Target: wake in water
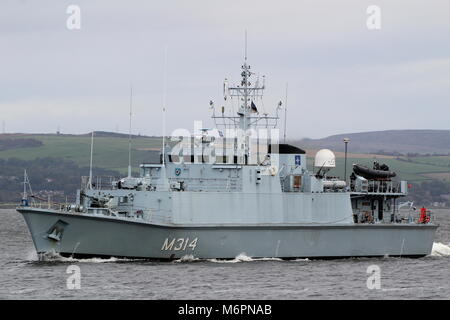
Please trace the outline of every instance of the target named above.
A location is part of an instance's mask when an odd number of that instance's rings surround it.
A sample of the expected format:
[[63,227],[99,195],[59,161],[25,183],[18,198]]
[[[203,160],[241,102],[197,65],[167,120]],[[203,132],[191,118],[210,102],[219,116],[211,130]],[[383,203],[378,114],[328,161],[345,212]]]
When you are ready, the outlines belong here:
[[[206,261],[217,263],[236,263],[245,262],[266,261],[284,261],[283,259],[277,258],[253,258],[246,255],[246,253],[241,253],[233,259],[229,260],[223,259],[207,259]],[[450,242],[448,245],[438,242],[434,242],[432,249],[431,256],[440,256],[438,257],[450,256]],[[188,256],[184,261],[182,257],[183,262],[198,261],[201,259],[191,257],[190,261]],[[299,259],[289,260],[290,261],[311,261],[307,258],[297,258]],[[387,255],[385,258],[389,258]],[[355,259],[350,257],[349,257],[351,259]]]
[[[217,258],[209,259],[205,259],[197,258],[192,255],[186,255],[182,257],[179,259],[172,261],[176,263],[195,262],[202,262],[204,261],[216,263],[226,263],[224,264],[231,263],[251,262],[270,261],[285,261],[284,259],[272,257],[257,258],[253,258],[246,255],[246,253],[241,253],[238,255],[233,259],[215,259]],[[305,258],[307,259],[302,259],[288,260],[291,261],[309,261],[309,259]]]
[[119,262],[136,261],[131,259],[111,257],[112,258],[93,258],[79,259],[71,257],[64,257],[57,253],[53,251],[54,252],[45,252],[47,253],[37,255],[36,252],[29,260],[35,261],[46,262],[54,262],[71,263],[75,262],[80,263],[108,263]]
[[183,256],[179,259],[172,261],[175,263],[197,262],[206,261],[203,259],[197,258],[192,255],[187,255]]
[[207,261],[213,262],[216,263],[230,263],[247,262],[254,261],[254,259],[253,259],[245,254],[246,253],[241,253],[233,259],[229,260],[221,259],[208,259]]
[[438,242],[433,243],[433,244],[431,256],[439,256],[441,257],[446,256],[450,256],[450,242],[448,245]]
[[278,258],[253,258],[248,256],[244,253],[241,253],[238,255],[233,259],[204,259],[196,258],[192,255],[186,255],[180,258],[181,259],[174,260],[175,263],[192,262],[199,262],[204,261],[216,263],[234,263],[245,262],[266,261],[283,261],[282,259]]
[[[246,255],[246,253],[241,253],[233,259],[229,260],[221,259],[209,259],[206,261],[217,263],[232,263],[251,262],[272,261],[281,261],[281,262],[286,261],[280,258],[271,257],[259,258],[253,258]],[[294,260],[289,260],[292,261],[309,261],[309,259],[296,259]]]
[[[27,260],[32,261],[53,262],[74,263],[72,262],[90,263],[104,263],[127,262],[138,261],[134,259],[112,257],[107,259],[103,258],[96,258],[78,259],[71,257],[64,257],[55,252],[50,252],[38,255],[34,252],[28,253]],[[277,258],[253,258],[245,254],[247,253],[241,253],[233,259],[203,259],[197,258],[192,255],[186,255],[174,261],[176,263],[186,263],[206,261],[216,263],[238,263],[247,262],[270,261],[284,261],[283,259]],[[438,257],[443,257],[450,256],[450,243],[446,245],[440,242],[434,242],[432,249],[431,256]],[[291,261],[311,261],[307,259],[302,259],[288,260]]]

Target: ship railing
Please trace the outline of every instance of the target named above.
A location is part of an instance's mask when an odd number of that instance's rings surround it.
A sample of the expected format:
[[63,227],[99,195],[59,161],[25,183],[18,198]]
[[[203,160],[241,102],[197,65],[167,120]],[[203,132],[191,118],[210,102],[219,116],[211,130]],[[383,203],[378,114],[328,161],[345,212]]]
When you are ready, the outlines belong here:
[[123,213],[127,212],[127,218],[134,219],[139,219],[144,220],[150,222],[171,222],[171,211],[166,209],[149,208],[141,206],[133,206],[132,209],[126,210],[117,211],[117,208],[99,207],[90,207],[86,208],[86,212],[90,214],[99,215],[111,216],[116,217],[124,217]]
[[[47,202],[40,199],[33,199],[25,204],[22,202],[21,207],[29,207],[37,209],[41,209],[78,214],[83,212],[91,214],[102,215],[116,217],[120,217],[120,213],[110,208],[89,207],[83,209],[82,206],[71,204],[73,203],[61,203],[53,202],[50,198]],[[142,219],[149,222],[164,223],[171,223],[171,211],[166,209],[145,208],[139,209],[139,205],[134,208],[134,212],[141,211],[143,215],[135,215],[134,218],[137,219]]]
[[68,212],[71,211],[71,204],[67,202],[66,203],[56,202],[51,199],[51,197],[49,197],[47,201],[44,200],[40,198],[31,197],[31,200],[27,200],[26,204],[22,201],[21,207],[29,207],[39,209],[53,210],[60,211]]
[[392,181],[385,181],[369,180],[368,183],[368,192],[381,193],[397,193],[399,192],[400,184]]
[[88,207],[86,213],[90,214],[99,215],[129,219],[132,219],[156,223],[170,223],[171,219],[170,210],[158,209],[138,209],[139,205],[133,208],[132,212],[127,212],[132,216],[124,216],[122,211],[117,211],[111,208],[100,208]]
[[120,178],[113,176],[93,176],[91,184],[89,181],[90,176],[82,176],[81,179],[81,190],[89,189],[91,185],[93,190],[98,190],[111,189],[115,189],[118,187],[112,182],[118,181]]
[[[402,189],[402,183],[406,183],[403,181],[399,182],[393,181],[367,180],[367,188],[368,189],[363,192],[374,193],[405,193]],[[360,191],[362,190],[357,190],[357,188],[353,183],[350,188],[350,190],[356,192]]]
[[425,218],[424,220],[419,210],[415,211],[411,210],[405,211],[399,210],[397,216],[400,217],[401,222],[405,223],[416,224],[424,224],[435,223],[435,216],[433,212],[428,210]]
[[429,213],[424,221],[423,219],[422,221],[420,214],[414,214],[407,217],[405,219],[408,223],[421,224],[425,224],[434,223],[435,221],[435,219],[434,214],[430,213]]

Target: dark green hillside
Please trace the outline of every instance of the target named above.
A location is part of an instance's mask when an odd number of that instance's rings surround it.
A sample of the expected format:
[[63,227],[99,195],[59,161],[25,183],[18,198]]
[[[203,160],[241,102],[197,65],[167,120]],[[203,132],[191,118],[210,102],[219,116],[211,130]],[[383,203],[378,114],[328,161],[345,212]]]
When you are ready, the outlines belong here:
[[[72,161],[55,158],[40,158],[32,160],[21,160],[16,158],[12,158],[7,160],[0,159],[0,202],[18,203],[20,200],[20,194],[23,189],[23,180],[24,170],[26,169],[34,193],[46,200],[49,194],[53,200],[61,202],[65,201],[66,196],[73,201],[75,197],[76,190],[80,188],[81,176],[87,176],[89,173],[89,167],[81,167]],[[94,174],[104,176],[119,176],[117,172],[94,167]]]
[[[32,160],[40,158],[61,158],[69,160],[80,166],[89,166],[91,137],[91,134],[77,135],[35,134],[37,135],[0,135],[0,146],[2,141],[15,141],[16,146],[21,144],[23,147],[3,150],[0,149],[0,159],[16,158],[22,160]],[[94,142],[94,154],[93,158],[94,166],[105,169],[125,172],[128,165],[128,136],[123,134],[113,134],[101,132],[96,132]],[[132,164],[135,169],[141,162],[147,162],[154,158],[154,154],[160,148],[161,142],[160,138],[154,137],[145,137],[133,136],[132,145]],[[28,141],[31,139],[41,144],[37,146],[30,146],[20,141]]]

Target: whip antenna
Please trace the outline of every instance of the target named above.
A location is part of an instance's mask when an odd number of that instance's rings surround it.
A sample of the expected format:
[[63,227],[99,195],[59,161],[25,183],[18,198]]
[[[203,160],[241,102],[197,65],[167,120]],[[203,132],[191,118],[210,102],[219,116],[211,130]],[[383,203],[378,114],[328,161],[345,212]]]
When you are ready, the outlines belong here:
[[128,177],[131,177],[131,139],[132,121],[132,93],[133,95],[132,85],[130,85],[130,97],[129,116],[129,146],[128,155],[129,159],[128,164]]
[[286,139],[287,123],[287,109],[288,93],[288,83],[286,83],[285,100],[285,110],[284,127],[284,143],[286,143]]
[[165,117],[166,107],[166,101],[167,81],[167,47],[166,45],[164,52],[164,61],[163,82],[163,103],[162,107],[163,125],[163,141],[162,150],[162,164],[165,165],[165,131],[166,121]]
[[89,189],[92,189],[92,171],[93,157],[93,153],[94,135],[94,129],[91,134],[91,142],[90,159],[90,166],[89,179],[89,183],[88,185]]

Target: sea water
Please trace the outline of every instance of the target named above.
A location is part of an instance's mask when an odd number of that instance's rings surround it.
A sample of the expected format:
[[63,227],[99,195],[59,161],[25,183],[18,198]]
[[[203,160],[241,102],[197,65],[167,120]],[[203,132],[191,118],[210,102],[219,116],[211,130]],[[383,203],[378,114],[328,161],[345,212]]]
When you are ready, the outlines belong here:
[[[450,299],[450,210],[433,210],[440,227],[437,232],[432,254],[420,259],[399,258],[354,258],[331,260],[318,260],[300,259],[289,261],[274,258],[254,259],[243,253],[232,260],[201,260],[191,256],[171,262],[154,262],[116,258],[104,259],[97,258],[87,259],[64,258],[57,255],[48,255],[38,259],[27,228],[21,215],[13,210],[0,210],[0,299]],[[71,269],[74,264],[79,272],[79,289],[68,286],[68,280],[72,276]],[[379,287],[371,285],[374,276],[379,276]],[[380,271],[378,275],[373,274],[374,267]]]

